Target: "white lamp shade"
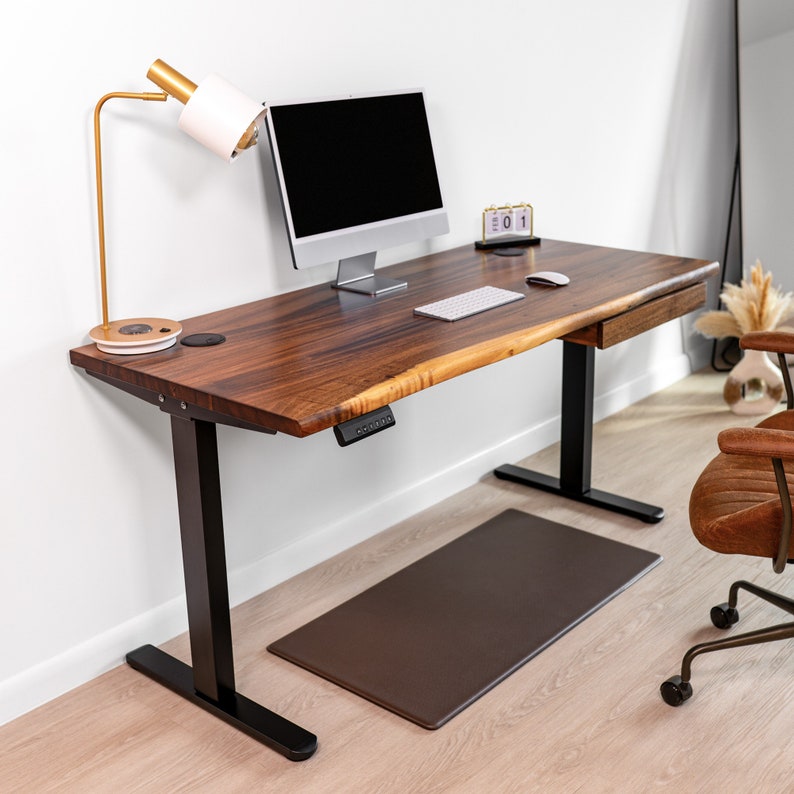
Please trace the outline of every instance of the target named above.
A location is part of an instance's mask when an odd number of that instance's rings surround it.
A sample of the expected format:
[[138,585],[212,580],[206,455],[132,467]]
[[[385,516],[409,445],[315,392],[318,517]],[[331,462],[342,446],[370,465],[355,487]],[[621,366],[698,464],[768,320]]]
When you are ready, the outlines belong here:
[[264,117],[266,110],[263,106],[248,97],[220,76],[213,74],[207,77],[196,89],[182,111],[179,121],[179,127],[203,145],[225,160],[230,161],[237,155],[237,144],[250,125],[255,122],[259,125]]

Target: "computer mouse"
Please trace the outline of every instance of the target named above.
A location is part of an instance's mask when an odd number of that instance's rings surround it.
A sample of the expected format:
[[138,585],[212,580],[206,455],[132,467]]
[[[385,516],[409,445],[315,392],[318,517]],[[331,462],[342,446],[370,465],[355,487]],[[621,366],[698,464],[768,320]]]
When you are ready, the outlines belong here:
[[538,284],[556,286],[562,286],[568,284],[570,281],[569,277],[559,272],[551,271],[539,271],[526,276],[525,281],[529,284]]

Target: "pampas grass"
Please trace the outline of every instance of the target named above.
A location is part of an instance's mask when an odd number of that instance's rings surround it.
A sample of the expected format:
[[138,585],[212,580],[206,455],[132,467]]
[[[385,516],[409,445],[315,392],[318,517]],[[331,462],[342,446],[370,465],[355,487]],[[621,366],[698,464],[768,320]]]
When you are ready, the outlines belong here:
[[720,298],[727,309],[704,312],[695,322],[695,328],[704,335],[712,338],[739,337],[750,331],[770,331],[775,329],[780,323],[794,315],[794,293],[783,293],[772,285],[772,273],[764,273],[761,262],[757,260],[750,273],[750,281],[743,279],[740,285],[726,284]]

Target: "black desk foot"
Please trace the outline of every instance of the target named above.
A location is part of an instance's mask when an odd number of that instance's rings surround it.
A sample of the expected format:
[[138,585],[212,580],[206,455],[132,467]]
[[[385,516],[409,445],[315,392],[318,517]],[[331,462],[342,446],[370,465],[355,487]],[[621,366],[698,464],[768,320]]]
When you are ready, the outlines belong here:
[[512,465],[507,464],[495,469],[494,474],[498,478],[533,487],[584,503],[589,504],[642,520],[647,523],[659,523],[664,517],[664,509],[662,508],[594,489],[579,491],[561,487],[559,478],[550,476]]
[[194,690],[193,671],[191,667],[151,645],[145,645],[127,654],[126,659],[130,666],[209,712],[293,761],[306,760],[318,749],[316,736],[266,708],[236,692],[230,692],[219,701],[215,701]]

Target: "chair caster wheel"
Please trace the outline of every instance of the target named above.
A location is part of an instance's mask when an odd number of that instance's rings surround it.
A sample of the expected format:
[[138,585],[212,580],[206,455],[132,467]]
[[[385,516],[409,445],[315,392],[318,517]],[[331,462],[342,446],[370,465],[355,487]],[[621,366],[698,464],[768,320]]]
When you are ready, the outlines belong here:
[[710,617],[714,626],[721,629],[726,629],[737,623],[739,619],[739,612],[734,608],[730,607],[726,602],[712,608],[710,612]]
[[663,682],[660,688],[660,692],[663,699],[668,705],[675,707],[679,706],[692,696],[692,688],[689,682],[683,682],[680,675],[676,675]]

